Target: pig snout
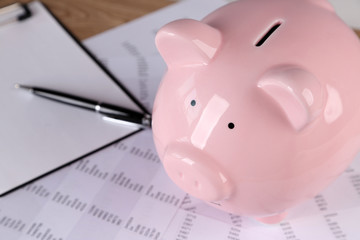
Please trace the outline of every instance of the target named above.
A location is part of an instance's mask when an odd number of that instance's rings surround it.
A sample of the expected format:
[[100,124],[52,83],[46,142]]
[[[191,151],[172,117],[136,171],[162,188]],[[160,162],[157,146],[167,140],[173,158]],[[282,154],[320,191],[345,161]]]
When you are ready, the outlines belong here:
[[190,145],[182,143],[171,144],[166,150],[164,158],[164,168],[171,179],[181,188],[186,192],[195,197],[205,201],[214,202],[227,199],[232,195],[233,188],[230,180],[226,174],[211,157],[204,152]]

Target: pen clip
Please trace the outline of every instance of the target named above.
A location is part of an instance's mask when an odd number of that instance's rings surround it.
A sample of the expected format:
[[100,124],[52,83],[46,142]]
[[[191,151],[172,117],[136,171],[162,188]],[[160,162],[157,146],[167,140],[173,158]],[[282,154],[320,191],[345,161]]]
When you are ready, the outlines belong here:
[[142,115],[141,117],[137,116],[127,116],[116,114],[105,114],[104,116],[103,114],[103,119],[107,121],[115,123],[119,123],[123,125],[134,126],[144,128],[151,128],[151,115],[147,114]]

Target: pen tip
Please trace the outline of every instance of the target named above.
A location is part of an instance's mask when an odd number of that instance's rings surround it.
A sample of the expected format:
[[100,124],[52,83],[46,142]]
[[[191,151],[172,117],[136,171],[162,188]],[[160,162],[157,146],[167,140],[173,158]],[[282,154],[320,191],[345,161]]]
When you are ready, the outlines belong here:
[[20,83],[16,83],[14,86],[15,89],[24,89],[31,90],[31,87],[19,84]]

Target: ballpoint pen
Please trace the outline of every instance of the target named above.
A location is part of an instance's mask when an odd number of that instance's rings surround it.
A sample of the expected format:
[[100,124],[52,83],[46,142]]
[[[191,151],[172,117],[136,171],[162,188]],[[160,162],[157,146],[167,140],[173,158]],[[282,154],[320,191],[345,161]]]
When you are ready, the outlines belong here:
[[103,103],[98,101],[77,96],[62,92],[57,91],[50,89],[32,86],[17,84],[15,84],[15,88],[27,90],[36,95],[47,99],[66,104],[93,111],[98,113],[102,115],[105,120],[109,120],[115,122],[119,122],[128,125],[138,126],[144,128],[151,128],[151,114],[141,113],[121,107],[106,103]]

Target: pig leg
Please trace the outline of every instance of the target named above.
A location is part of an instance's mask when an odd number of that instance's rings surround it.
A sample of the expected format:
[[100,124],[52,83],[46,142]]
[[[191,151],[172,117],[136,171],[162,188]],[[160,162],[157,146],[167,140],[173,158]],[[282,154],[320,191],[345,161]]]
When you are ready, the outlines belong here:
[[256,220],[262,223],[267,224],[275,224],[279,223],[287,216],[287,212],[282,212],[284,213],[280,213],[275,215],[259,218],[256,218]]

